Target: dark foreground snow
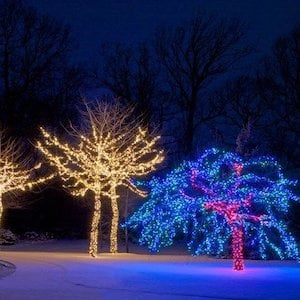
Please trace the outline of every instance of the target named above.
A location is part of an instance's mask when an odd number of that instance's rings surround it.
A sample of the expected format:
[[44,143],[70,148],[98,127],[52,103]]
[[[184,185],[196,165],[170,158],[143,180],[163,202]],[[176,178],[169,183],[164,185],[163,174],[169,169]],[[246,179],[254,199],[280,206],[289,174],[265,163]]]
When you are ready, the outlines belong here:
[[175,250],[170,254],[153,255],[143,254],[143,249],[136,248],[137,254],[100,254],[98,258],[94,259],[85,254],[86,241],[76,241],[60,242],[53,241],[48,242],[19,245],[0,249],[0,260],[12,263],[16,266],[16,272],[0,279],[0,299],[14,300],[23,299],[111,299],[131,299],[154,299],[251,299],[300,299],[300,264],[288,261],[283,262],[275,261],[246,261],[246,270],[239,272],[231,270],[231,260],[221,260],[204,257],[191,257],[187,255],[176,255]]

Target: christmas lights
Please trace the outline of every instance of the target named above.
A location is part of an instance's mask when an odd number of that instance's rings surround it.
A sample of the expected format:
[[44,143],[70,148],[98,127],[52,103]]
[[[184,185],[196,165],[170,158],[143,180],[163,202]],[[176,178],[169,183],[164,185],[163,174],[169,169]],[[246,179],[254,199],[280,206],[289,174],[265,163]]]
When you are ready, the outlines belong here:
[[142,205],[138,211],[133,214],[125,225],[130,227],[140,233],[139,242],[148,246],[151,251],[157,251],[161,248],[172,244],[176,235],[184,235],[187,240],[188,249],[197,255],[202,254],[220,255],[225,254],[231,245],[235,269],[240,271],[243,267],[243,256],[244,244],[246,252],[255,253],[264,260],[274,254],[281,259],[287,258],[298,259],[298,249],[295,240],[289,232],[284,221],[291,201],[299,201],[298,197],[293,193],[292,188],[297,182],[284,178],[280,165],[271,157],[243,158],[236,154],[213,148],[205,151],[196,161],[185,162],[165,176],[165,178],[154,178],[146,183],[151,191],[148,201]]
[[164,159],[163,152],[155,149],[160,136],[151,137],[146,130],[142,129],[135,123],[129,121],[132,109],[124,109],[116,103],[112,104],[101,102],[93,108],[86,105],[86,110],[83,114],[86,127],[80,132],[73,128],[72,136],[76,138],[78,144],[72,145],[60,142],[57,138],[41,128],[44,139],[43,142],[38,142],[37,147],[47,158],[52,165],[56,167],[60,176],[71,193],[76,196],[84,196],[88,189],[95,194],[94,212],[91,227],[89,253],[93,256],[97,255],[98,231],[101,213],[101,197],[105,196],[110,199],[112,208],[112,218],[110,238],[110,252],[115,253],[118,249],[118,236],[119,214],[117,188],[122,185],[141,196],[147,195],[133,183],[132,178],[145,175],[154,170]]
[[211,187],[207,187],[202,184],[200,185],[197,184],[197,177],[198,173],[197,170],[192,170],[191,180],[191,184],[193,188],[211,197],[211,199],[207,200],[203,203],[203,207],[208,210],[212,210],[223,216],[229,225],[231,229],[232,235],[232,253],[234,264],[234,270],[243,270],[244,266],[243,251],[243,233],[244,229],[243,222],[245,220],[259,221],[263,220],[263,216],[256,216],[247,214],[243,214],[239,213],[239,212],[243,206],[251,206],[252,194],[250,194],[244,199],[240,199],[237,201],[233,198],[241,184],[239,176],[241,176],[243,168],[243,163],[233,163],[229,168],[229,170],[234,172],[237,177],[236,181],[232,188],[227,191],[228,198],[226,199],[218,200],[218,195]]
[[227,203],[224,201],[216,200],[208,201],[203,204],[204,208],[208,210],[212,210],[223,216],[226,220],[230,227],[232,232],[232,254],[234,262],[234,270],[243,270],[244,266],[243,251],[243,221],[245,220],[260,221],[264,219],[262,216],[255,216],[247,214],[242,214],[238,213],[242,205],[248,206],[252,205],[250,203],[251,195],[249,195],[249,198],[236,203],[234,201],[230,201]]
[[34,186],[42,183],[50,179],[54,176],[52,175],[46,177],[34,178],[33,173],[41,167],[41,163],[33,167],[29,168],[30,162],[30,158],[24,158],[24,154],[22,150],[21,144],[15,140],[4,137],[4,131],[0,131],[0,226],[2,221],[3,205],[2,200],[3,194],[8,193],[12,193],[18,190],[23,190],[23,191],[31,189]]

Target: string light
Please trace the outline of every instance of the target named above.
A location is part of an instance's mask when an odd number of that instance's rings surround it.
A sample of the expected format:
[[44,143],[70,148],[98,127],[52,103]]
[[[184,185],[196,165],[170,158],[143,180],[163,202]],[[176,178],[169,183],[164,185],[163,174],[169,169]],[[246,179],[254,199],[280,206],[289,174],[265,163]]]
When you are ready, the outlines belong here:
[[78,144],[72,145],[60,142],[55,136],[48,133],[45,129],[41,128],[43,136],[43,142],[38,142],[37,147],[47,158],[52,165],[56,167],[66,187],[76,196],[84,196],[88,190],[93,192],[95,196],[94,210],[91,227],[89,253],[93,256],[97,256],[98,230],[101,213],[101,197],[105,196],[110,199],[112,208],[112,218],[110,238],[110,252],[115,253],[118,249],[118,235],[119,213],[117,188],[122,185],[141,196],[145,197],[146,193],[135,185],[131,178],[145,175],[156,169],[154,168],[164,160],[163,152],[155,149],[160,136],[151,137],[146,131],[128,120],[133,109],[124,109],[115,103],[111,104],[103,102],[92,108],[86,105],[86,110],[83,114],[86,127],[83,134],[73,128],[72,135],[76,137]]
[[208,201],[203,204],[205,209],[214,211],[223,216],[229,225],[232,232],[232,253],[234,264],[234,270],[244,270],[243,245],[243,232],[244,228],[243,223],[244,220],[260,221],[264,219],[262,216],[256,216],[247,214],[243,214],[239,213],[240,209],[244,206],[250,206],[250,199],[253,197],[250,194],[248,198],[239,202],[229,201],[227,204],[225,201],[215,200]]
[[298,197],[292,192],[292,187],[296,185],[295,181],[284,178],[280,165],[271,157],[260,157],[249,159],[244,159],[235,153],[227,152],[213,148],[205,151],[198,160],[185,162],[162,178],[153,177],[148,183],[138,183],[149,187],[151,191],[149,198],[129,219],[125,225],[139,232],[139,243],[149,246],[150,251],[156,252],[163,247],[171,245],[178,234],[186,236],[188,249],[196,254],[224,255],[231,244],[235,270],[243,270],[243,253],[245,244],[248,252],[254,252],[264,259],[271,257],[272,253],[281,258],[299,259],[297,244],[284,221],[291,201],[299,201]]
[[17,140],[9,139],[4,137],[4,131],[0,131],[0,226],[2,221],[3,205],[2,200],[3,194],[8,193],[12,193],[18,190],[22,190],[23,191],[28,190],[37,185],[41,184],[50,179],[53,178],[53,175],[37,178],[33,178],[33,173],[41,167],[41,164],[37,164],[35,167],[28,168],[30,162],[29,158],[23,158],[24,154],[22,150],[21,144],[16,141]]

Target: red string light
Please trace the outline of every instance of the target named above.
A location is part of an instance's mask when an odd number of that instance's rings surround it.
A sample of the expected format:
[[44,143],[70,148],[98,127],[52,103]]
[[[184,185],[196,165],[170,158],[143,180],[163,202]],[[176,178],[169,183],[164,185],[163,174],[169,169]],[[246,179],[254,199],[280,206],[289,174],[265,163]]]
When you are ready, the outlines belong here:
[[204,208],[208,210],[212,210],[223,216],[226,220],[230,226],[232,234],[232,251],[234,270],[244,270],[243,245],[243,238],[244,234],[243,227],[243,220],[247,219],[254,221],[261,221],[264,216],[257,216],[246,214],[237,213],[242,206],[250,206],[251,204],[252,195],[250,194],[247,198],[243,200],[239,203],[235,202],[231,202],[227,203],[224,201],[217,200],[204,203]]

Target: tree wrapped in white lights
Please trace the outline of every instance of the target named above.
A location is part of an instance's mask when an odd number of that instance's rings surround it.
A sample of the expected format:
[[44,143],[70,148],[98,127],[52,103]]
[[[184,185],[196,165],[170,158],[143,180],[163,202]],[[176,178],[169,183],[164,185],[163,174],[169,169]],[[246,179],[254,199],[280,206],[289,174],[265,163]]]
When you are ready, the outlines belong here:
[[35,185],[42,183],[52,178],[53,174],[47,177],[34,178],[34,171],[40,168],[41,165],[39,164],[33,167],[29,167],[30,163],[30,159],[24,156],[21,143],[15,140],[10,138],[6,138],[3,129],[0,133],[0,226],[2,221],[3,205],[2,198],[5,193],[13,193],[19,190],[23,190],[23,191],[31,189]]
[[98,240],[101,211],[101,199],[103,195],[110,199],[112,208],[112,218],[110,238],[110,252],[115,253],[118,249],[118,237],[119,214],[117,188],[122,185],[141,196],[147,195],[133,184],[132,178],[145,175],[154,170],[163,160],[163,152],[158,150],[156,146],[160,137],[148,135],[147,131],[138,126],[138,121],[130,121],[133,108],[125,109],[117,103],[98,102],[93,107],[86,105],[83,113],[84,129],[78,130],[71,126],[70,134],[76,141],[73,145],[60,142],[55,136],[50,134],[42,128],[43,141],[38,142],[37,147],[47,158],[52,165],[56,167],[60,176],[71,193],[76,196],[84,196],[88,190],[94,192],[94,207],[90,235],[89,253],[95,257],[98,251]]

